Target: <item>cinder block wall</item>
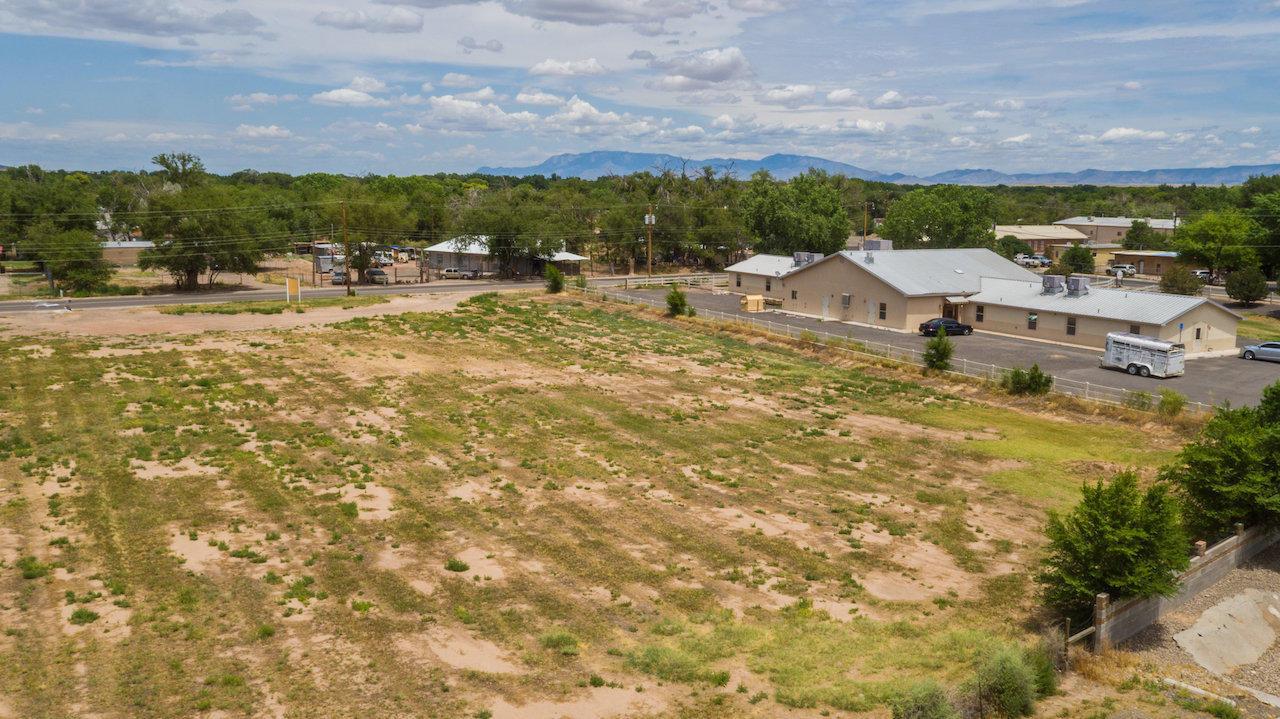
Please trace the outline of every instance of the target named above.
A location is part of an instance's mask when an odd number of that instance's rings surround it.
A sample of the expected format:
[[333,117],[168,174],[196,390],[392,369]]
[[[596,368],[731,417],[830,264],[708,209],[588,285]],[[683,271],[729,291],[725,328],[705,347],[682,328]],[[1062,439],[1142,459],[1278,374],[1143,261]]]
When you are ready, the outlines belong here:
[[1198,543],[1200,550],[1191,561],[1191,565],[1180,577],[1180,592],[1169,597],[1137,598],[1111,604],[1108,594],[1099,594],[1095,608],[1094,625],[1094,648],[1099,649],[1114,645],[1135,635],[1158,620],[1163,615],[1177,608],[1280,539],[1280,530],[1262,527],[1246,530],[1238,524],[1236,534],[1210,547],[1205,547],[1203,542]]

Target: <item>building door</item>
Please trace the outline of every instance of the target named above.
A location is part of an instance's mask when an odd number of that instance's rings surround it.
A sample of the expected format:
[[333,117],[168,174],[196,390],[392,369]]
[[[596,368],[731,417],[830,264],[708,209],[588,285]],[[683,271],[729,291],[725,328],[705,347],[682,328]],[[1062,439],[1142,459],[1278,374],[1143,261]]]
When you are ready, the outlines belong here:
[[822,318],[825,319],[829,316],[830,295],[823,295],[822,300]]
[[958,319],[957,312],[957,306],[950,303],[944,302],[942,309],[942,317],[950,319]]
[[1138,274],[1145,274],[1145,260],[1139,260],[1137,264],[1137,268]]

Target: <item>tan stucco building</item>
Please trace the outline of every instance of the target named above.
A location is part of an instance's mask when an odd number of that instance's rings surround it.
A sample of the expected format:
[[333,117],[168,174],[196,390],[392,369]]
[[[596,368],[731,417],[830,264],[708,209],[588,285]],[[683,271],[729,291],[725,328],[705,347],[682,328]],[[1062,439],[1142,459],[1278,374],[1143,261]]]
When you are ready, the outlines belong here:
[[1115,217],[1087,216],[1078,216],[1054,222],[1054,225],[1074,229],[1087,236],[1090,243],[1120,243],[1135,221],[1144,221],[1159,235],[1172,236],[1178,222],[1172,219]]
[[1089,241],[1089,236],[1071,227],[1052,225],[995,225],[993,229],[996,238],[1000,239],[1006,236],[1012,236],[1027,243],[1035,254],[1042,254],[1048,257],[1051,246],[1058,244],[1065,244],[1069,246],[1076,243],[1085,243]]
[[983,331],[1102,349],[1108,332],[1131,332],[1185,343],[1189,355],[1234,352],[1239,315],[1206,298],[1091,287],[1086,278],[1073,278],[1069,289],[1060,277],[1041,277],[985,249],[845,251],[816,259],[760,255],[728,268],[731,292],[761,294],[779,301],[781,310],[836,321],[849,322],[903,332],[916,332],[920,323],[939,317],[951,317]]

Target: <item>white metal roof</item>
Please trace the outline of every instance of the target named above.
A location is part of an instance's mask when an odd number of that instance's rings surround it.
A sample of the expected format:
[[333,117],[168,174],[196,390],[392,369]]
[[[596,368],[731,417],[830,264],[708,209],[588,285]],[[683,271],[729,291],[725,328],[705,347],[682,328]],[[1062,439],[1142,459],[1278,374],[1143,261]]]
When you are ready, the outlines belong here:
[[1000,305],[1086,317],[1097,317],[1143,324],[1165,325],[1207,302],[1238,318],[1240,315],[1207,298],[1109,288],[1092,288],[1085,294],[1074,296],[1063,291],[1052,294],[1043,294],[1040,280],[1025,281],[991,278],[982,278],[980,291],[967,297],[971,303]]
[[[1030,281],[1038,281],[1038,275],[985,248],[956,248],[950,249],[890,250],[868,251],[844,251],[830,257],[843,257],[907,296],[965,295],[979,291],[981,278],[990,277]],[[799,272],[831,259],[827,258],[795,270]]]
[[726,268],[725,272],[735,272],[744,274],[773,276],[777,277],[788,273],[796,268],[794,257],[766,254],[758,254]]
[[562,251],[553,254],[548,261],[557,262],[587,261],[589,258],[569,252]]
[[1060,225],[996,225],[993,232],[998,239],[1010,235],[1022,240],[1040,240],[1073,241],[1083,242],[1088,239],[1087,235],[1071,227]]
[[1086,216],[1077,216],[1055,222],[1054,225],[1079,225],[1105,227],[1118,227],[1129,228],[1135,220],[1141,220],[1147,223],[1151,228],[1169,230],[1175,229],[1175,221],[1171,219]]
[[463,235],[428,247],[423,251],[473,255],[488,255],[487,236]]
[[1122,250],[1114,254],[1128,256],[1167,258],[1176,258],[1179,254],[1174,251],[1142,250]]

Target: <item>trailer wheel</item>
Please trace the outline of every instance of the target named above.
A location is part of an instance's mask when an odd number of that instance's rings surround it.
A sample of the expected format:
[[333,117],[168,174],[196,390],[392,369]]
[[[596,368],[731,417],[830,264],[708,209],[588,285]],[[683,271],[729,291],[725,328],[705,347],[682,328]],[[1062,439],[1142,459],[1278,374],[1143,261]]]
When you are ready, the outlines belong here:
[[1138,375],[1138,366],[1135,364],[1129,364],[1127,368],[1127,372],[1131,375]]
[[1142,377],[1150,377],[1150,371],[1148,367],[1144,366],[1140,366],[1138,374]]

